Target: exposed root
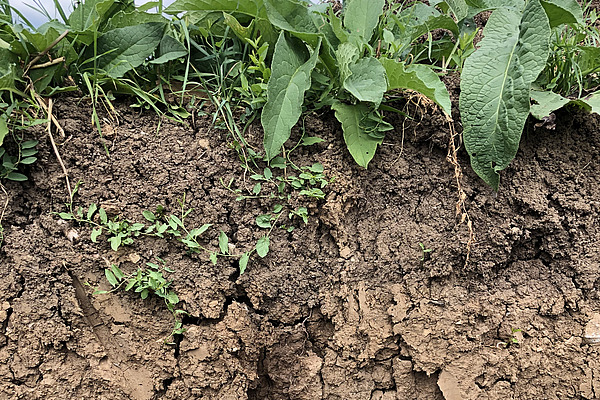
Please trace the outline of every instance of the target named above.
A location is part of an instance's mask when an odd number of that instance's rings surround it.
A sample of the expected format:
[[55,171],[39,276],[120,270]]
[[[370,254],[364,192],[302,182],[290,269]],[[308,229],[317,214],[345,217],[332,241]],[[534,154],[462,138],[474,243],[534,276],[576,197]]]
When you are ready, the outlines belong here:
[[[48,134],[55,154],[63,171],[65,178],[69,197],[69,201],[72,203],[73,192],[71,188],[68,172],[63,162],[55,142],[52,133],[52,118],[50,117],[52,114],[53,103],[52,98],[49,98],[49,103],[47,111],[49,117],[48,120]],[[44,102],[40,99],[39,101]]]
[[469,238],[466,245],[467,251],[465,262],[465,268],[469,262],[472,245],[475,241],[475,235],[470,217],[465,206],[466,194],[463,189],[461,184],[462,176],[463,176],[462,169],[457,158],[457,148],[455,142],[455,140],[458,135],[456,132],[453,121],[448,117],[448,124],[450,132],[450,137],[448,149],[447,160],[454,168],[454,176],[457,184],[458,200],[456,204],[456,216],[461,218],[459,224],[466,223],[469,234]]

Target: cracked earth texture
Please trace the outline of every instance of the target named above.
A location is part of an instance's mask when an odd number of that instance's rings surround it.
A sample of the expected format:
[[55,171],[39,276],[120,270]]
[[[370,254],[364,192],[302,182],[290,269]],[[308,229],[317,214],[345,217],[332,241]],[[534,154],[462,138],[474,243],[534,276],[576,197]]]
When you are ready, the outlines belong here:
[[[503,173],[500,191],[495,194],[471,172],[463,149],[457,154],[464,171],[462,185],[476,237],[466,266],[468,230],[455,216],[457,189],[452,165],[446,161],[449,127],[439,115],[420,107],[410,112],[424,115],[390,133],[367,171],[355,166],[347,153],[338,124],[327,114],[307,118],[305,134],[326,139],[320,144],[298,148],[292,157],[297,166],[320,162],[335,182],[326,187],[325,200],[292,199],[292,206],[307,206],[310,221],[291,232],[273,229],[270,254],[263,260],[253,256],[244,275],[238,275],[236,260],[222,260],[214,267],[205,255],[189,255],[179,243],[144,237],[114,253],[103,239],[96,245],[89,240],[90,228],[61,221],[53,212],[65,211],[67,196],[62,173],[42,129],[28,133],[40,140],[40,160],[28,171],[30,182],[6,184],[10,200],[3,222],[5,238],[0,254],[0,399],[251,399],[345,400],[440,399],[592,399],[600,397],[600,349],[583,339],[600,312],[598,289],[600,274],[600,119],[595,116],[559,112],[556,131],[528,128],[515,162]],[[155,116],[141,116],[121,108],[120,124],[105,129],[103,138],[90,126],[90,109],[75,98],[63,98],[54,108],[70,139],[59,148],[73,182],[83,181],[75,201],[80,205],[101,204],[111,214],[142,222],[141,211],[162,205],[171,213],[177,209],[177,200],[186,192],[190,226],[213,223],[205,244],[214,247],[219,228],[228,234],[237,251],[249,250],[264,232],[255,225],[255,217],[272,209],[275,199],[239,200],[220,183],[233,180],[233,187],[252,187],[224,130],[210,129],[210,117],[200,117],[187,127],[164,121],[157,134]],[[168,276],[190,316],[183,319],[187,331],[173,346],[162,343],[172,328],[172,317],[160,300],[121,292],[94,296],[89,285],[107,288],[102,269],[111,262],[130,272],[158,256],[175,272]],[[260,130],[251,128],[247,140],[260,144]],[[433,250],[423,261],[420,243]]]

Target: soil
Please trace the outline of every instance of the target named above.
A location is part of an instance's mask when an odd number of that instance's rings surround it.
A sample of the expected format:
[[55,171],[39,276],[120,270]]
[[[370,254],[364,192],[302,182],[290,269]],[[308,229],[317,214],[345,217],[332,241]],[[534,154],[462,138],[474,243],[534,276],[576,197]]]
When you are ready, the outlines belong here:
[[[27,134],[39,140],[40,159],[27,171],[29,182],[5,184],[9,201],[2,223],[6,235],[0,253],[0,399],[299,399],[357,400],[428,399],[600,399],[600,348],[591,342],[600,337],[600,299],[597,292],[600,276],[600,117],[570,111],[557,114],[556,130],[527,128],[516,160],[503,172],[500,191],[494,192],[472,173],[465,152],[460,147],[456,158],[464,173],[458,181],[466,198],[457,216],[459,193],[454,166],[447,159],[451,130],[439,112],[415,98],[405,106],[414,120],[398,120],[366,171],[355,165],[345,148],[338,123],[329,114],[309,116],[305,121],[306,135],[324,138],[325,142],[296,149],[291,158],[299,166],[322,162],[326,175],[336,180],[325,188],[325,200],[292,196],[288,207],[308,207],[308,224],[284,218],[278,222],[297,226],[291,233],[279,228],[272,230],[270,253],[263,259],[253,255],[244,274],[239,275],[237,259],[220,259],[215,267],[206,254],[189,254],[181,243],[144,237],[114,253],[103,236],[97,244],[90,241],[90,227],[63,221],[54,213],[66,211],[68,199],[64,176],[42,127]],[[162,205],[169,212],[177,212],[182,195],[193,211],[186,220],[190,227],[213,223],[205,238],[206,247],[215,248],[219,230],[226,232],[236,253],[250,250],[265,231],[256,226],[255,217],[268,212],[280,201],[268,198],[239,201],[224,185],[232,179],[232,188],[251,189],[254,182],[245,174],[227,131],[211,128],[211,115],[201,115],[183,125],[148,114],[138,114],[121,103],[118,124],[105,115],[102,138],[92,126],[90,104],[68,96],[57,101],[54,111],[67,134],[59,149],[72,183],[82,181],[74,203],[85,206],[96,202],[114,215],[143,223],[141,212]],[[158,256],[172,269],[172,286],[190,315],[183,320],[186,331],[172,346],[163,342],[172,330],[173,318],[161,300],[123,291],[93,296],[93,287],[108,288],[103,269],[113,262],[129,273]],[[260,145],[260,129],[252,127],[247,137],[251,144]],[[467,221],[471,221],[475,239],[471,242]]]

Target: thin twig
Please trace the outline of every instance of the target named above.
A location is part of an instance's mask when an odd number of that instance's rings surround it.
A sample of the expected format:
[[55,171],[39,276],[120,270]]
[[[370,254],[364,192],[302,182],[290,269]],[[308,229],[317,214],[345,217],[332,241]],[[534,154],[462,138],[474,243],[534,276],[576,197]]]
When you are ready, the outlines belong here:
[[27,74],[28,70],[38,61],[45,55],[65,37],[66,37],[70,30],[66,30],[44,50],[29,63],[26,67],[23,75]]
[[[53,149],[65,176],[66,183],[68,191],[70,204],[73,201],[72,196],[73,192],[72,192],[70,183],[67,170],[64,164],[60,155],[52,134],[51,132],[52,122],[49,117],[48,124],[48,132],[49,136]],[[52,98],[49,98],[49,102],[48,109],[49,115],[51,115],[53,105]]]
[[65,138],[65,134],[64,130],[52,113],[49,109],[44,100],[36,93],[34,93],[34,95],[39,105],[43,108],[47,115],[49,120],[50,121],[55,124],[56,127],[62,138]]
[[47,67],[58,64],[64,61],[65,61],[65,57],[59,57],[51,61],[44,63],[31,66],[30,69],[38,69]]

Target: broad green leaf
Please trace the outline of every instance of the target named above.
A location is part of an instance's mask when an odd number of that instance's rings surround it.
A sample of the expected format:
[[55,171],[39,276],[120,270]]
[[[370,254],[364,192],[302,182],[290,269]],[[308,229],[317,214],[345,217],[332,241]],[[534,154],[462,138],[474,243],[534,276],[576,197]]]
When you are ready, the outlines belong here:
[[411,7],[404,10],[398,15],[398,20],[405,26],[406,32],[403,32],[403,36],[406,36],[406,40],[410,43],[425,34],[436,29],[446,29],[452,32],[455,38],[459,36],[459,27],[451,16],[442,14],[434,7],[418,2]]
[[557,110],[568,104],[570,100],[556,93],[548,91],[544,91],[532,90],[530,96],[537,104],[531,104],[530,114],[539,120],[550,115],[552,112]]
[[261,228],[267,228],[265,229],[271,228],[271,215],[269,214],[264,214],[256,217],[256,224]]
[[78,41],[88,45],[92,44],[94,37],[94,31],[98,31],[99,24],[104,21],[110,9],[115,4],[115,0],[86,0],[78,3],[78,5],[70,15],[68,21],[71,28],[75,33]]
[[4,139],[9,132],[8,127],[6,121],[3,117],[4,116],[0,116],[0,146],[2,146]]
[[469,7],[467,17],[471,18],[481,12],[489,10],[493,10],[501,8],[511,8],[517,11],[522,11],[525,6],[525,0],[465,0]]
[[15,172],[11,172],[5,177],[8,179],[14,181],[27,181],[28,179],[26,176],[20,173]]
[[239,267],[240,275],[242,275],[245,271],[247,267],[250,256],[251,255],[247,252],[241,255],[239,262]]
[[267,101],[262,111],[261,120],[264,131],[264,146],[269,160],[276,156],[290,136],[292,127],[297,123],[301,114],[305,91],[310,88],[311,80],[311,73],[317,62],[320,43],[311,56],[305,45],[298,39],[289,37],[282,31],[276,44],[272,64],[272,71],[267,90]]
[[262,0],[177,0],[165,9],[165,13],[174,15],[185,12],[199,15],[200,12],[213,12],[215,11],[231,13],[240,13],[255,17],[260,16],[266,18],[266,12]]
[[252,35],[254,26],[254,19],[250,22],[249,26],[245,27],[232,15],[228,13],[223,12],[224,21],[226,25],[230,27],[231,29],[240,39],[245,40],[252,39]]
[[105,224],[108,222],[108,218],[106,212],[103,208],[100,208],[98,212],[100,218],[100,222],[103,224]]
[[376,152],[377,146],[382,143],[383,138],[374,138],[364,131],[361,125],[362,120],[369,116],[370,110],[368,106],[362,103],[355,105],[350,105],[339,102],[335,102],[332,106],[335,112],[335,116],[342,125],[343,134],[348,150],[358,165],[366,168]]
[[368,41],[370,40],[374,30],[378,23],[379,19],[383,12],[383,8],[385,4],[385,0],[346,0],[344,3],[345,10],[344,17],[344,24],[346,28],[350,30],[351,34],[360,36],[363,40]]
[[315,35],[319,33],[310,14],[313,11],[305,3],[292,0],[265,0],[265,4],[269,21],[275,26],[280,29],[296,33],[306,33]]
[[573,105],[581,108],[589,112],[600,114],[600,91],[591,94],[583,98],[572,100],[564,97],[559,94],[547,91],[531,90],[531,97],[537,104],[531,105],[531,115],[540,120],[548,116],[553,112],[567,105]]
[[139,25],[115,29],[107,32],[98,39],[98,54],[101,55],[98,59],[98,67],[104,70],[111,78],[120,78],[128,71],[140,65],[151,55],[162,40],[165,24],[152,22]]
[[487,183],[497,190],[499,183],[499,172],[508,166],[516,154],[525,122],[530,110],[530,89],[532,83],[543,69],[548,56],[549,48],[550,26],[539,0],[530,0],[522,13],[512,9],[500,8],[493,12],[484,30],[484,37],[478,50],[466,60],[461,79],[461,92],[459,102],[463,127],[463,136],[465,147],[471,158],[471,164],[475,172]]
[[111,245],[111,249],[116,252],[121,245],[122,243],[122,237],[119,235],[111,237],[107,240],[109,241]]
[[361,58],[358,62],[349,66],[350,74],[345,80],[343,84],[344,88],[354,95],[358,100],[372,102],[376,104],[380,104],[387,89],[386,71],[375,57]]
[[140,12],[139,10],[135,10],[131,12],[120,11],[115,14],[109,21],[105,30],[108,31],[113,29],[120,28],[137,25],[145,23],[154,22],[158,22],[167,23],[168,21],[166,18],[159,14],[150,13],[144,12]]
[[339,74],[340,82],[344,82],[352,73],[350,66],[356,63],[360,56],[359,50],[354,44],[347,42],[341,44],[335,52]]
[[388,79],[388,90],[399,89],[409,89],[421,93],[439,105],[445,113],[449,116],[451,115],[451,101],[446,87],[439,77],[430,67],[420,64],[413,64],[407,67],[403,62],[398,62],[388,59],[379,59],[385,69]]
[[270,243],[269,238],[268,236],[262,236],[257,242],[256,247],[256,251],[258,255],[262,258],[263,258],[268,254],[269,250]]
[[222,231],[221,231],[219,235],[218,241],[221,254],[229,254],[229,248],[228,243],[229,243],[227,235]]
[[184,57],[188,54],[188,52],[185,46],[174,38],[168,35],[164,35],[160,43],[158,50],[158,55],[159,57],[154,60],[150,61],[150,63],[155,64],[163,64],[169,61]]
[[119,281],[118,280],[110,269],[106,268],[105,271],[105,276],[108,281],[113,287],[117,286]]
[[574,0],[542,0],[541,4],[546,12],[551,28],[569,23],[583,23],[583,13],[580,5]]
[[445,1],[448,6],[450,10],[455,16],[458,21],[462,20],[468,15],[469,7],[465,0],[447,0]]

